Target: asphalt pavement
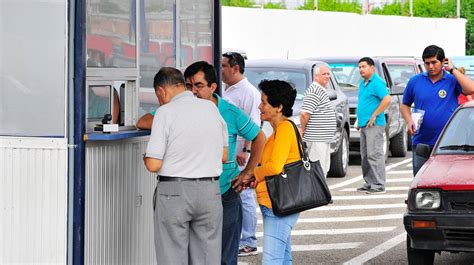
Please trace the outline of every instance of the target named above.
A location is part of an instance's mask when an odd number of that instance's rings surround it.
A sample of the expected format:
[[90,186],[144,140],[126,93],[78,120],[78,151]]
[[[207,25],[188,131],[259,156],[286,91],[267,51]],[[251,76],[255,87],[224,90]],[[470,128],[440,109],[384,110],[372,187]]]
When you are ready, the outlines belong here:
[[[292,232],[292,248],[293,264],[408,264],[406,253],[406,235],[403,223],[403,214],[406,210],[405,202],[410,184],[413,178],[411,162],[412,155],[410,151],[405,158],[390,158],[386,164],[386,194],[368,194],[357,192],[357,188],[362,186],[363,182],[359,157],[351,156],[348,174],[343,178],[328,178],[327,182],[331,190],[333,198],[333,204],[303,212]],[[474,254],[462,253],[455,254],[443,252],[435,255],[435,264],[474,264]],[[263,229],[260,211],[257,209],[258,218],[257,235],[258,255],[239,258],[239,265],[261,264],[262,239]]]

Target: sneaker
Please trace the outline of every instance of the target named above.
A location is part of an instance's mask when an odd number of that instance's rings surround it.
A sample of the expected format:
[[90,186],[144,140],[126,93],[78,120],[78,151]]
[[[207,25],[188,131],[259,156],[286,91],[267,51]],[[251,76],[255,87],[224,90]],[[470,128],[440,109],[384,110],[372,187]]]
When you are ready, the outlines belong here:
[[257,254],[257,248],[255,247],[245,246],[241,248],[240,247],[238,255],[239,257],[252,256]]
[[385,189],[381,188],[383,189],[371,189],[367,190],[367,192],[365,193],[370,194],[381,194],[386,192]]
[[363,186],[364,187],[357,188],[357,192],[361,192],[366,193],[371,189],[369,187]]

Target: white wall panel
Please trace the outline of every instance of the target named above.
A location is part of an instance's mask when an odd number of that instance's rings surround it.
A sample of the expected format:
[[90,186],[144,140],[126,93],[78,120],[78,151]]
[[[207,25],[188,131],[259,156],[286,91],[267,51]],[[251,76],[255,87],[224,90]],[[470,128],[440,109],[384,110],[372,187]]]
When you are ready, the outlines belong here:
[[413,56],[421,57],[424,48],[429,45],[435,44],[443,48],[447,56],[460,55],[465,55],[465,19],[405,17],[398,16],[364,15],[349,13],[296,10],[278,10],[250,8],[222,7],[222,41],[224,47],[245,50],[249,59],[270,58],[304,58],[318,56],[372,56],[376,55]]
[[154,248],[152,198],[157,178],[146,170],[143,163],[142,156],[145,151],[148,137],[121,141],[107,141],[88,142],[86,146],[86,193],[85,234],[85,264],[156,264]]
[[67,143],[65,139],[46,138],[24,138],[0,137],[0,264],[66,264],[67,215]]

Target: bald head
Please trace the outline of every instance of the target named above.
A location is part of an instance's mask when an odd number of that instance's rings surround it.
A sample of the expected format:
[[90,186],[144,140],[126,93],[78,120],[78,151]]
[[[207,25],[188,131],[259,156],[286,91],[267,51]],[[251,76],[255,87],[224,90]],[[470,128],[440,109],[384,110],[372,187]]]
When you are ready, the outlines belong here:
[[314,80],[322,86],[325,88],[328,83],[330,78],[330,69],[325,65],[320,65],[316,67],[314,71]]

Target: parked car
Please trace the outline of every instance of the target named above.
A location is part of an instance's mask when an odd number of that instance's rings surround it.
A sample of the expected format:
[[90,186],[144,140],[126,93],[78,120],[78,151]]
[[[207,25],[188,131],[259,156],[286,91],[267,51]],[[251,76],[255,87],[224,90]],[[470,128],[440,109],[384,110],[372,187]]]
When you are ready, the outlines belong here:
[[[299,125],[299,117],[304,93],[313,81],[313,71],[318,65],[325,64],[324,62],[307,60],[288,60],[284,59],[278,60],[266,59],[268,60],[250,60],[246,61],[245,75],[251,83],[257,87],[260,82],[265,79],[277,79],[287,81],[291,83],[295,86],[297,93],[292,120]],[[348,100],[331,72],[331,78],[326,90],[331,101],[336,111],[337,130],[331,145],[331,165],[327,176],[338,177],[344,177],[347,171],[349,156],[349,119]],[[271,134],[272,130],[270,126],[264,124],[264,131],[267,135]]]
[[[370,58],[374,59],[376,72],[385,82],[392,98],[391,104],[384,113],[387,121],[383,144],[385,157],[388,159],[389,149],[393,157],[405,157],[409,146],[411,147],[411,137],[407,134],[406,124],[400,112],[400,104],[404,90],[409,79],[416,74],[422,72],[424,67],[422,62],[412,57],[385,57],[378,56]],[[356,118],[358,99],[358,87],[361,79],[358,66],[359,57],[328,57],[326,58],[316,58],[329,64],[338,82],[347,96],[349,101],[351,133],[350,140],[350,152],[357,155],[360,151],[360,132],[355,129],[354,125]]]
[[417,174],[411,185],[407,202],[407,211],[404,216],[404,225],[407,232],[407,252],[409,264],[432,264],[435,252],[447,251],[452,252],[474,252],[474,102],[472,101],[459,107],[452,116],[443,130],[430,156],[429,146],[418,144],[416,151],[418,155],[429,158]]

